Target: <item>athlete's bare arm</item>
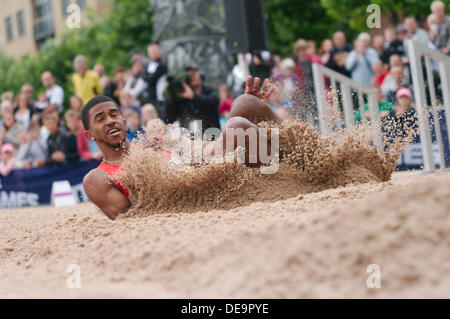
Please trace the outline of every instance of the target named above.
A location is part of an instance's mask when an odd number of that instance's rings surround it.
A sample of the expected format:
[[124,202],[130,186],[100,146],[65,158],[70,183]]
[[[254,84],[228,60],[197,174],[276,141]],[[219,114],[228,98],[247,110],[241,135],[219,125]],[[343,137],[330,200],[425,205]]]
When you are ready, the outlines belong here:
[[86,175],[83,181],[83,185],[86,193],[90,200],[101,209],[103,213],[113,220],[117,218],[119,214],[126,212],[131,206],[129,199],[112,183],[106,182],[112,179],[102,170],[98,169],[94,169]]

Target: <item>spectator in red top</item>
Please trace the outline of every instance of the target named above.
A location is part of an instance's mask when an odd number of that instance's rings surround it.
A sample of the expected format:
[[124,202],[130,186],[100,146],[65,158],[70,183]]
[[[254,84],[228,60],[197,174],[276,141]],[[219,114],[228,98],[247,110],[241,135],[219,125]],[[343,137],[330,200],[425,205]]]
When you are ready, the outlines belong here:
[[89,161],[93,159],[100,160],[103,156],[100,151],[94,153],[90,153],[89,142],[85,135],[84,130],[81,119],[81,112],[71,109],[69,109],[65,114],[65,121],[67,126],[69,130],[76,138],[77,149],[81,159],[85,161]]
[[386,77],[389,73],[389,71],[386,66],[385,66],[381,60],[377,61],[372,64],[372,71],[373,71],[375,75],[372,79],[372,86],[381,86],[383,83]]
[[321,58],[317,53],[316,43],[313,41],[307,41],[307,50],[306,48],[307,59],[312,63],[318,63],[321,65],[323,64]]
[[226,85],[220,85],[218,89],[219,91],[220,100],[219,109],[219,115],[222,116],[228,117],[228,113],[230,112],[232,103],[233,103],[234,99],[232,98],[230,88]]

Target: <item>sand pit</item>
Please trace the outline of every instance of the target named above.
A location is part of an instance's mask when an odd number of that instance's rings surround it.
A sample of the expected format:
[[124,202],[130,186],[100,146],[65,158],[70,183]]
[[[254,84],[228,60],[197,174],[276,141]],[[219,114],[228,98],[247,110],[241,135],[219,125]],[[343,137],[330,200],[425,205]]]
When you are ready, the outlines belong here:
[[[91,297],[208,298],[295,298],[337,297],[366,298],[391,297],[450,297],[450,173],[395,178],[390,181],[356,184],[305,194],[298,194],[290,198],[245,204],[239,207],[187,213],[165,213],[124,216],[113,222],[104,217],[91,203],[60,209],[47,207],[0,211],[0,288],[0,297],[53,298]],[[81,268],[81,289],[68,289],[66,285],[68,264],[78,264]],[[381,288],[368,289],[366,282],[369,275],[366,271],[369,264],[379,264],[381,272]]]

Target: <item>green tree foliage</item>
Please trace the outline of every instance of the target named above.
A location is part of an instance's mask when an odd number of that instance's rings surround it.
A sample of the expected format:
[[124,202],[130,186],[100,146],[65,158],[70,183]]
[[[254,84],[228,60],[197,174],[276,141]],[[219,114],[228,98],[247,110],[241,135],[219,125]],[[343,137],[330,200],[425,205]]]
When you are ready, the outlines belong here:
[[318,45],[323,39],[331,37],[334,30],[341,29],[347,30],[347,24],[345,20],[331,17],[322,6],[320,0],[264,0],[265,9],[267,18],[267,25],[270,48],[277,54],[286,55],[291,55],[294,42],[299,38],[315,40]]
[[37,92],[44,90],[40,80],[40,76],[44,70],[49,70],[55,75],[57,83],[63,87],[66,93],[66,101],[73,92],[71,77],[73,70],[72,60],[78,54],[86,55],[90,68],[96,63],[101,63],[105,66],[107,73],[111,74],[116,66],[121,65],[127,67],[130,63],[128,54],[132,48],[139,47],[145,52],[146,46],[151,42],[152,28],[152,16],[149,10],[149,0],[117,1],[110,0],[115,3],[112,12],[106,13],[104,17],[96,17],[91,11],[89,15],[91,22],[86,25],[82,24],[81,28],[68,31],[61,36],[59,40],[50,43],[32,57],[25,56],[19,63],[11,63],[10,59],[0,53],[0,93],[9,90],[18,93],[22,84],[31,83]]
[[[348,21],[350,28],[363,31],[367,31],[366,20],[370,13],[367,13],[367,7],[371,4],[376,4],[380,6],[381,12],[395,24],[399,23],[404,17],[412,15],[418,18],[423,22],[430,12],[430,6],[433,0],[320,0],[328,15],[333,18]],[[448,8],[450,4],[450,0],[443,0],[447,7]]]

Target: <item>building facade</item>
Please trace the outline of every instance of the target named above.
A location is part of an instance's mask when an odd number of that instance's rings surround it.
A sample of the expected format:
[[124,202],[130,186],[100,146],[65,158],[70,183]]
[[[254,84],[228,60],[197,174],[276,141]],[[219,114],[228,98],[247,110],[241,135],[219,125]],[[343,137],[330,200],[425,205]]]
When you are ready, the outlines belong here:
[[[73,25],[79,8],[80,25],[82,27],[84,23],[89,23],[88,18],[88,8],[92,8],[92,12],[100,15],[113,8],[113,0],[0,0],[0,49],[7,55],[17,60],[26,55],[32,55],[46,44],[47,40],[58,38],[64,31],[68,29],[67,22]],[[69,5],[75,4],[79,7]]]

